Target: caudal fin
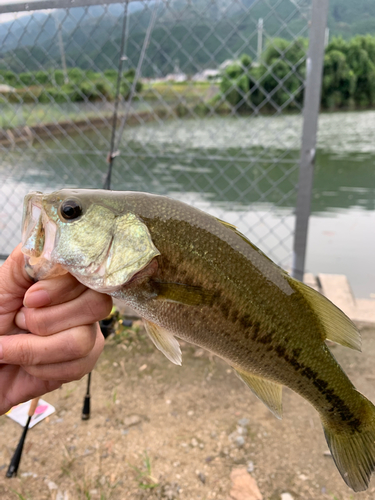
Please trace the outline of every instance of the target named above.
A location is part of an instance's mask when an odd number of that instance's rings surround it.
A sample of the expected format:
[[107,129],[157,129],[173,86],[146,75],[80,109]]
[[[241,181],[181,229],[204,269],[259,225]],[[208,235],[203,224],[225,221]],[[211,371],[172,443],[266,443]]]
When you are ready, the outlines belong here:
[[368,401],[370,412],[365,412],[371,415],[370,419],[354,428],[350,429],[337,431],[334,427],[323,423],[324,433],[334,461],[342,477],[348,486],[356,492],[366,490],[370,481],[371,475],[375,468],[375,407]]

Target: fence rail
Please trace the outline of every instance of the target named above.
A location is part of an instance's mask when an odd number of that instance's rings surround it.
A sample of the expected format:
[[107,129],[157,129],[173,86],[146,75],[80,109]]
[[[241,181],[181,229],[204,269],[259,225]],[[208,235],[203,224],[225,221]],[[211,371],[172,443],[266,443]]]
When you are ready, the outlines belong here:
[[[56,1],[48,0],[4,4],[0,6],[0,232],[0,254],[6,255],[19,241],[23,197],[30,190],[48,191],[64,187],[101,187],[106,171],[115,103],[119,62],[122,56],[119,119],[127,118],[123,134],[118,136],[120,155],[113,163],[112,189],[151,191],[182,199],[236,225],[258,246],[281,265],[291,267],[302,125],[302,115],[311,4],[304,0],[207,0],[99,2],[95,0]],[[120,48],[123,28],[126,32],[124,53]],[[144,62],[138,65],[144,47]],[[148,30],[151,39],[145,45]],[[154,13],[155,23],[150,29]]]

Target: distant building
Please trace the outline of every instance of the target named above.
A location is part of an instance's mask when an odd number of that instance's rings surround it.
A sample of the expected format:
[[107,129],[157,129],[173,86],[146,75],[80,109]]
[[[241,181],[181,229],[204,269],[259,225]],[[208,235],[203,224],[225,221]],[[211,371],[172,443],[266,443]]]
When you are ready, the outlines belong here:
[[0,84],[0,93],[4,94],[5,93],[11,93],[16,91],[16,89],[8,85],[4,84]]
[[193,81],[202,81],[215,80],[219,79],[221,75],[221,71],[217,69],[207,69],[195,74],[192,78]]
[[182,73],[174,73],[167,75],[165,79],[168,81],[180,82],[184,82],[188,80],[188,78],[186,74]]
[[235,63],[239,62],[238,60],[234,59],[228,59],[221,63],[219,67],[220,70],[224,70],[229,66],[230,66]]

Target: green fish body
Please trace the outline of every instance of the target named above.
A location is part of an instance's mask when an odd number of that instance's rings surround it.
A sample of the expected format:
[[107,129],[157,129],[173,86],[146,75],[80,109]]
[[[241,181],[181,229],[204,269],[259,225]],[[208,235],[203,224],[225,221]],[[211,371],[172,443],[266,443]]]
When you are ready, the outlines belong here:
[[310,402],[320,414],[326,438],[336,464],[345,482],[355,491],[366,490],[375,464],[375,406],[356,390],[326,346],[326,339],[360,350],[360,338],[355,326],[339,309],[317,292],[292,278],[269,259],[233,226],[181,202],[164,197],[142,193],[93,190],[63,190],[47,195],[32,193],[25,198],[23,233],[23,248],[29,268],[37,280],[68,271],[85,285],[124,301],[139,313],[153,342],[173,363],[181,364],[181,356],[177,337],[206,349],[227,361],[241,378],[278,418],[282,416],[282,385],[287,386]]

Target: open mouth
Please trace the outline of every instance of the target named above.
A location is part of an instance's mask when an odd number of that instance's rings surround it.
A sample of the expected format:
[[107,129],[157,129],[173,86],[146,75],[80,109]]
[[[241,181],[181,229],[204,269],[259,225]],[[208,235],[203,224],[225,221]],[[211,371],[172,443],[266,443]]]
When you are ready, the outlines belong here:
[[42,207],[41,201],[38,196],[34,196],[25,201],[25,211],[23,224],[22,243],[22,251],[25,256],[28,272],[33,278],[38,279],[60,275],[68,272],[63,270],[60,265],[52,263],[52,255],[55,245],[57,227],[55,223],[48,218]]
[[42,208],[40,203],[36,200],[30,200],[27,209],[24,224],[24,228],[22,238],[22,252],[29,257],[29,264],[32,266],[36,264],[42,259],[51,260],[51,255],[55,245],[56,231],[56,225],[53,221],[49,220]]

